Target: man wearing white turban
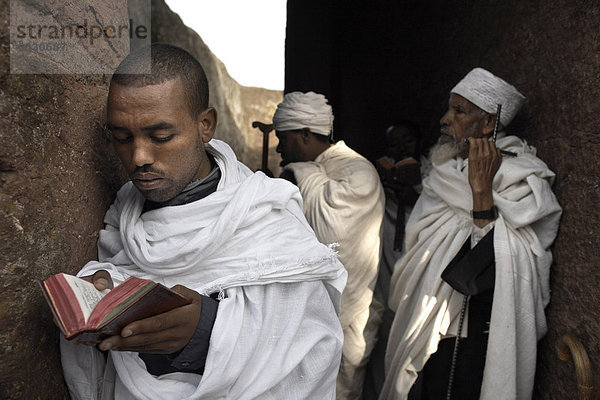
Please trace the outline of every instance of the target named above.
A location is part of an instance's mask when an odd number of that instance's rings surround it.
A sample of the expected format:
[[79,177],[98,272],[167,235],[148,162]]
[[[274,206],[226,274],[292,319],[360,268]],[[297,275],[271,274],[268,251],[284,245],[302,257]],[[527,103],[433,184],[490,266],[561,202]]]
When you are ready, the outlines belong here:
[[349,273],[346,288],[342,295],[340,318],[344,334],[341,366],[336,385],[337,399],[360,399],[365,367],[376,339],[377,330],[381,321],[382,305],[373,301],[373,291],[377,275],[380,256],[380,232],[384,209],[384,195],[377,172],[371,163],[349,147],[342,140],[332,145],[333,112],[324,95],[311,92],[293,92],[286,95],[283,102],[278,105],[273,122],[279,142],[277,150],[282,156],[284,169],[282,173],[298,185],[304,201],[304,213],[309,223],[322,243],[339,243],[339,258]]
[[[396,264],[391,282],[389,305],[396,312],[386,352],[386,378],[380,399],[531,399],[535,372],[537,341],[547,332],[544,310],[549,300],[549,270],[552,260],[550,247],[557,233],[561,209],[551,189],[555,174],[536,156],[536,150],[518,137],[505,135],[502,128],[510,123],[523,104],[524,98],[513,86],[482,68],[475,68],[451,90],[448,109],[440,121],[442,134],[431,154],[432,168],[423,182],[423,190],[406,225],[405,254]],[[497,127],[496,122],[499,103],[502,107]],[[498,126],[497,141],[490,140]]]
[[[65,379],[73,399],[188,399],[277,400],[334,399],[343,338],[337,312],[347,274],[333,250],[318,241],[302,213],[302,199],[297,188],[285,180],[267,178],[263,173],[253,173],[237,160],[230,146],[213,138],[217,120],[216,111],[208,105],[208,83],[202,67],[189,53],[175,46],[156,43],[127,55],[111,78],[107,108],[107,126],[112,144],[131,179],[120,189],[105,218],[106,228],[100,231],[98,246],[99,260],[87,263],[77,275],[95,284],[98,289],[112,288],[132,276],[163,283],[189,299],[192,303],[127,325],[119,334],[103,339],[97,347],[61,340],[61,355]],[[151,73],[144,72],[151,61]]]

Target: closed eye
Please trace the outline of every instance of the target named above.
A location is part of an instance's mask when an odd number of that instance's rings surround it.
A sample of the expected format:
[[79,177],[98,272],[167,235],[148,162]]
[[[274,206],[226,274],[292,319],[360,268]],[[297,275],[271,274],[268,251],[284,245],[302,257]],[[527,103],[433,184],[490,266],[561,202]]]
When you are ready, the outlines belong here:
[[121,144],[128,143],[134,139],[129,130],[123,127],[111,124],[112,123],[107,123],[104,128],[104,129],[107,134],[109,138],[111,138]]
[[114,130],[110,130],[109,128],[108,132],[110,137],[118,143],[123,144],[131,142],[133,139],[133,135],[129,132],[125,130],[119,130],[121,129]]
[[125,136],[127,137],[118,137],[114,135],[113,134],[113,139],[117,142],[121,144],[123,144],[131,142],[133,140],[133,136],[131,135]]
[[154,142],[159,143],[164,143],[170,141],[173,137],[175,135],[169,135],[165,137],[159,137],[151,136],[151,140]]

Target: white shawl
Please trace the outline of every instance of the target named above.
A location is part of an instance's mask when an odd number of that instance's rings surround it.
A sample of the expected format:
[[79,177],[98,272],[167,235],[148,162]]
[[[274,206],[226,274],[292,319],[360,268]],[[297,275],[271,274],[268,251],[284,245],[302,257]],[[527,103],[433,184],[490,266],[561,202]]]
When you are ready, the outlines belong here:
[[[171,286],[181,284],[202,294],[220,293],[220,302],[203,375],[176,373],[156,377],[149,374],[137,353],[111,351],[102,389],[105,397],[113,398],[111,384],[114,379],[114,398],[159,399],[175,399],[332,398],[341,349],[341,332],[336,313],[347,275],[333,251],[317,241],[302,213],[302,201],[297,189],[286,181],[268,178],[262,173],[253,174],[235,158],[232,150],[224,143],[214,139],[206,145],[221,170],[222,176],[216,192],[201,200],[175,207],[166,207],[141,214],[145,197],[130,183],[124,184],[105,217],[106,228],[99,233],[99,262],[90,262],[77,274],[82,277],[101,269],[107,269],[117,285],[131,275],[146,278]],[[93,348],[79,346],[63,341],[61,347],[65,376],[73,394],[73,386],[84,387],[80,369],[71,367],[87,363],[91,369],[98,365]]]
[[[497,140],[498,147],[518,153],[518,157],[504,157],[493,182],[493,199],[500,215],[495,223],[494,242],[496,276],[486,362],[480,399],[530,399],[532,391],[535,371],[537,341],[547,332],[544,310],[549,300],[549,273],[552,257],[549,248],[556,236],[561,210],[551,189],[554,175],[541,160],[535,156],[535,149],[512,135]],[[472,195],[468,180],[467,160],[458,158],[433,167],[431,173],[423,183],[424,189],[409,219],[406,230],[406,255],[396,263],[391,285],[390,308],[396,311],[386,355],[386,379],[380,399],[405,399],[414,381],[430,355],[436,351],[438,342],[443,337],[456,336],[459,315],[463,296],[441,280],[440,275],[466,240],[470,237],[474,226],[469,214],[472,204]]]
[[385,199],[377,172],[371,163],[346,145],[343,141],[339,141],[318,156],[314,162],[301,162],[288,164],[286,168],[293,171],[304,202],[304,212],[309,223],[322,243],[339,242],[339,259],[348,271],[348,282],[342,297],[340,318],[344,332],[344,345],[341,371],[338,380],[338,398],[353,399],[360,398],[364,368],[376,339],[376,335],[383,309],[380,302],[372,306],[373,294],[381,252],[380,235]]

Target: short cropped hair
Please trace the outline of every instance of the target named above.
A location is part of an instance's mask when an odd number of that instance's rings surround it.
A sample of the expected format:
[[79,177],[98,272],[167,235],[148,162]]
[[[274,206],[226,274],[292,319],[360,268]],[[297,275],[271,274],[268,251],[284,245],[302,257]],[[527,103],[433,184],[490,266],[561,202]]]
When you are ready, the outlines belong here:
[[[119,64],[111,79],[111,84],[115,83],[123,86],[138,87],[160,84],[166,81],[179,77],[185,92],[190,114],[196,118],[202,111],[208,108],[209,94],[208,82],[203,67],[188,51],[173,45],[164,43],[154,43],[133,51]],[[151,63],[151,72],[147,73],[147,63],[149,59]]]

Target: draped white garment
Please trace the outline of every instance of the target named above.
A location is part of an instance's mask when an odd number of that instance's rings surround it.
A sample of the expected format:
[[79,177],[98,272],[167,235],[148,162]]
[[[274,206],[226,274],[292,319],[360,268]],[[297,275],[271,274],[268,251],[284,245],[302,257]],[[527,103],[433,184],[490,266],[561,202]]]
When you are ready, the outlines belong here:
[[99,262],[90,262],[77,274],[82,277],[101,269],[107,269],[117,285],[129,276],[151,279],[169,286],[180,284],[206,295],[220,291],[221,300],[214,325],[203,376],[187,373],[174,373],[157,377],[149,374],[137,353],[111,351],[108,365],[103,369],[101,357],[94,348],[61,341],[61,350],[65,377],[72,395],[77,398],[156,399],[333,399],[335,391],[335,379],[339,365],[343,337],[337,313],[347,274],[333,250],[318,242],[302,213],[302,201],[296,187],[283,180],[267,178],[263,173],[253,173],[235,159],[233,151],[224,143],[214,139],[205,146],[223,172],[217,191],[203,199],[184,205],[157,209],[141,214],[145,197],[129,182],[122,187],[105,217],[106,228],[99,233]]
[[347,146],[341,140],[320,154],[313,162],[289,163],[286,168],[293,171],[304,202],[304,212],[318,239],[323,243],[339,242],[339,259],[348,271],[348,282],[342,297],[340,318],[344,332],[344,343],[342,361],[337,387],[338,399],[360,399],[365,366],[375,342],[383,308],[379,302],[372,304],[373,294],[381,252],[380,233],[384,210],[384,195],[377,172],[370,162]]
[[[532,393],[535,371],[537,341],[546,333],[545,307],[549,300],[549,273],[552,257],[549,248],[557,233],[561,209],[551,189],[555,174],[535,155],[535,149],[516,137],[508,136],[497,140],[498,147],[518,153],[517,157],[504,157],[493,182],[493,199],[500,215],[495,222],[494,243],[496,276],[486,361],[480,399],[530,399]],[[406,231],[406,255],[396,263],[391,285],[390,308],[396,312],[386,354],[386,379],[380,399],[406,399],[412,385],[430,355],[437,350],[438,341],[443,337],[456,336],[459,315],[463,296],[441,280],[440,275],[473,231],[473,224],[469,214],[472,207],[472,195],[468,180],[468,161],[457,158],[433,167],[431,174],[423,181],[423,191],[408,221]]]

